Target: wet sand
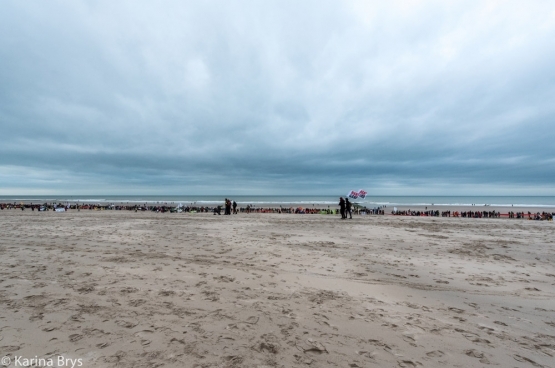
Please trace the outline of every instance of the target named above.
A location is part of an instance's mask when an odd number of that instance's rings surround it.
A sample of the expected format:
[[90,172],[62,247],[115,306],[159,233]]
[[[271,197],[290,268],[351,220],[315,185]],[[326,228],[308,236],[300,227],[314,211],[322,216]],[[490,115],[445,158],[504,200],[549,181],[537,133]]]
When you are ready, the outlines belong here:
[[379,216],[355,216],[354,220],[341,221],[337,216],[260,214],[224,216],[117,211],[70,211],[66,213],[7,210],[0,212],[0,271],[0,357],[57,357],[82,359],[83,367],[303,367],[475,367],[495,365],[506,367],[555,367],[555,226],[553,222],[501,219],[474,219]]

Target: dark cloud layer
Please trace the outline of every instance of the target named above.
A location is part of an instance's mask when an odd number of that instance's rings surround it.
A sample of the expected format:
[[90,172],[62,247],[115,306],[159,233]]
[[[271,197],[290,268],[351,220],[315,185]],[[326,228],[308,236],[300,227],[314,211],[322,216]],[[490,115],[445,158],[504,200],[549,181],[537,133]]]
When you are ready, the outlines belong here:
[[362,186],[378,194],[552,194],[555,177],[555,67],[555,5],[548,2],[369,2],[365,1],[263,2],[141,2],[75,1],[71,2],[5,1],[0,18],[0,194],[81,193],[110,193],[259,194],[305,192],[331,193]]

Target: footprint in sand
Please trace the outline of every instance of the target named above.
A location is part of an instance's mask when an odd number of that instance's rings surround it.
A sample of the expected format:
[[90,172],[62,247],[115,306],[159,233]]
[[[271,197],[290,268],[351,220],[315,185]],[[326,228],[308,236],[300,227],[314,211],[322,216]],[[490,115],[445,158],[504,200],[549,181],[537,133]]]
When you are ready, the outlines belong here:
[[513,356],[514,359],[520,362],[526,362],[531,364],[536,367],[544,367],[544,366],[526,357],[521,356],[517,354]]
[[404,360],[402,361],[398,361],[398,365],[401,367],[417,367],[418,365],[422,366],[422,364],[418,362],[414,362],[410,360]]
[[479,344],[490,346],[491,346],[491,342],[489,340],[481,338],[477,335],[472,333],[463,333],[463,336],[470,341],[474,343]]
[[377,355],[377,352],[373,351],[374,352],[362,351],[357,351],[356,353],[360,355],[371,359],[375,359]]
[[417,345],[415,343],[416,340],[415,339],[413,336],[414,335],[407,334],[403,334],[403,340],[411,345],[411,346],[416,347]]
[[147,300],[139,299],[134,299],[136,300],[131,300],[128,304],[133,307],[137,307],[147,302],[145,301]]
[[426,353],[427,356],[430,357],[442,357],[446,354],[440,350],[434,350],[436,351],[431,351]]
[[120,288],[120,293],[124,294],[128,294],[137,292],[138,290],[138,289],[131,287],[125,287],[121,289]]
[[73,335],[69,335],[69,341],[74,342],[75,342],[82,339],[83,337],[83,335],[79,334],[71,334]]
[[81,294],[87,294],[92,292],[95,290],[95,286],[93,285],[86,285],[77,289],[77,293],[78,292]]
[[479,359],[480,362],[484,364],[490,364],[490,361],[485,357],[485,353],[474,349],[469,349],[471,350],[466,350],[465,353],[468,356],[473,357]]
[[158,294],[158,295],[163,296],[171,296],[175,295],[175,291],[167,290],[161,290]]
[[121,320],[117,320],[119,321],[116,321],[116,324],[121,327],[128,328],[132,328],[138,325],[138,322],[134,322]]
[[9,346],[2,346],[0,347],[0,351],[5,352],[13,352],[17,351],[21,349],[21,346],[11,345]]

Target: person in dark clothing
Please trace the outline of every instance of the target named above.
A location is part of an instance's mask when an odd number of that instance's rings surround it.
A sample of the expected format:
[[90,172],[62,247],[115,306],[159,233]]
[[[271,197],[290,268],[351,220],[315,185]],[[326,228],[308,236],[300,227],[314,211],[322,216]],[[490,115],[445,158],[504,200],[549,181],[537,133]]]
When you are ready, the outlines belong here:
[[221,215],[221,207],[219,204],[218,206],[214,208],[214,213],[212,214],[217,215],[215,214],[220,215]]
[[345,201],[341,196],[340,199],[339,204],[340,208],[341,218],[344,219],[346,218],[345,209],[346,209],[346,205]]
[[237,214],[237,205],[236,201],[233,201],[233,205],[232,203],[233,209],[233,214]]
[[352,203],[348,200],[350,199],[346,198],[346,206],[345,219],[347,218],[347,214],[349,214],[351,220],[352,218]]
[[226,197],[224,202],[225,208],[224,215],[231,215],[231,201],[228,199]]

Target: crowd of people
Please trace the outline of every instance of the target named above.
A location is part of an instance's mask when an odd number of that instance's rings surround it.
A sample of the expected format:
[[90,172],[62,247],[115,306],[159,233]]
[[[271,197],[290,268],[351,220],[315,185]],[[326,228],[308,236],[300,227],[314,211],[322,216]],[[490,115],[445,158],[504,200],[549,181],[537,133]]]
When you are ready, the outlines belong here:
[[410,209],[406,211],[392,211],[392,215],[413,216],[451,217],[476,218],[497,218],[501,217],[500,212],[492,211],[450,211],[429,210],[423,211],[411,211]]
[[518,212],[516,213],[511,211],[506,214],[502,214],[498,211],[449,211],[430,210],[422,211],[413,211],[409,210],[397,211],[392,211],[391,214],[398,216],[417,216],[448,217],[477,218],[499,218],[504,217],[521,219],[540,220],[545,220],[552,221],[554,213],[543,212],[531,213],[529,210],[526,215],[524,212]]
[[508,215],[509,218],[515,218],[519,219],[526,218],[532,220],[548,220],[552,221],[555,214],[555,213],[542,212],[542,213],[538,212],[534,214],[529,211],[528,210],[527,214],[523,212],[516,212],[516,213],[511,211]]
[[[9,209],[29,210],[36,211],[75,210],[79,211],[84,210],[107,210],[144,212],[145,211],[160,213],[170,212],[175,213],[209,213],[229,215],[242,213],[246,214],[255,213],[296,214],[316,214],[337,215],[341,214],[341,209],[312,207],[257,207],[249,204],[241,208],[237,202],[226,198],[222,205],[214,206],[198,206],[193,204],[184,206],[180,204],[171,203],[155,204],[137,204],[89,203],[84,204],[78,203],[45,203],[41,204],[27,203],[0,203],[0,210]],[[351,202],[346,203],[345,209],[341,217],[354,214],[367,215],[367,214],[384,215],[384,210],[380,207],[372,209],[364,207],[357,207],[356,210]]]
[[477,218],[498,218],[502,217],[500,212],[492,211],[466,211],[460,212],[460,214],[458,211],[454,212],[454,217],[458,217]]
[[[70,203],[72,204],[52,203],[35,204],[31,203],[0,203],[0,210],[13,209],[37,211],[100,210],[149,211],[157,213],[171,212],[184,213],[211,213],[221,216],[223,208],[224,215],[257,213],[292,214],[314,214],[341,215],[341,219],[352,219],[353,214],[362,215],[385,215],[385,207],[380,207],[371,209],[353,204],[348,198],[339,197],[339,209],[328,208],[281,207],[256,207],[250,204],[240,208],[237,202],[226,198],[223,205],[214,206],[178,205],[173,203],[153,204],[149,205],[145,204],[90,204]],[[494,218],[507,217],[513,219],[543,220],[552,221],[555,213],[544,212],[530,213],[509,211],[506,215],[496,211],[448,211],[428,210],[427,208],[423,211],[419,210],[395,210],[390,213],[396,216],[460,217],[465,218]]]

